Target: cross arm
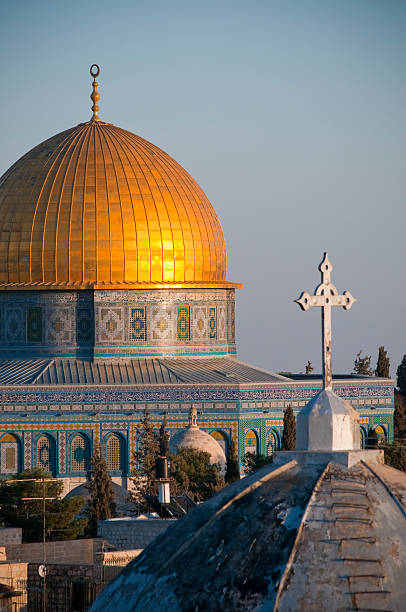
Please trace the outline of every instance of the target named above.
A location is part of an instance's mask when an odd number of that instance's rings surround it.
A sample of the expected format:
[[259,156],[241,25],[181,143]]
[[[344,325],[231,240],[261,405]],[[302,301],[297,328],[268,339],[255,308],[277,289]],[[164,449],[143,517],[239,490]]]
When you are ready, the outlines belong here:
[[349,291],[345,291],[343,295],[311,295],[307,292],[302,292],[299,298],[295,302],[305,311],[314,306],[341,306],[348,311],[356,300]]

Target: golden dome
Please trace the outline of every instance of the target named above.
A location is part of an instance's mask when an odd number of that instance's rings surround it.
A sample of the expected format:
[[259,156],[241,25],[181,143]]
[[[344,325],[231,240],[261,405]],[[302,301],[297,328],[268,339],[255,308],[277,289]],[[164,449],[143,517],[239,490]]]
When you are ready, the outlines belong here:
[[65,289],[72,288],[121,288],[232,287],[239,286],[226,281],[226,250],[221,225],[211,204],[196,182],[177,162],[162,150],[140,137],[97,118],[56,135],[34,148],[13,165],[0,180],[0,288],[33,288]]

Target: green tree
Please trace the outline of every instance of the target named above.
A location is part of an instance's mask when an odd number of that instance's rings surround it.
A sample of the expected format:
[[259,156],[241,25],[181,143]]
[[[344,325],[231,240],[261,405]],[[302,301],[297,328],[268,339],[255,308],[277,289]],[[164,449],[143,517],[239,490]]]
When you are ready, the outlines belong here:
[[282,445],[282,450],[296,450],[296,420],[291,406],[288,406],[284,414],[283,424]]
[[402,361],[398,367],[397,370],[397,386],[399,390],[399,392],[404,396],[402,397],[406,398],[406,355],[404,355]]
[[371,368],[371,356],[361,357],[362,351],[361,349],[357,354],[354,364],[353,373],[359,375],[372,376],[373,372]]
[[273,457],[262,454],[250,453],[246,453],[243,464],[244,468],[244,473],[247,474],[251,473],[273,462]]
[[92,537],[97,537],[97,525],[98,521],[116,517],[116,505],[114,499],[114,492],[111,478],[108,473],[106,462],[100,451],[98,446],[91,460],[91,467],[89,481],[86,485],[90,493],[90,497],[86,511],[88,519],[88,524],[87,533]]
[[394,398],[394,437],[406,440],[406,398],[402,395],[395,389]]
[[191,447],[181,447],[176,454],[170,455],[171,465],[171,476],[175,481],[179,493],[185,492],[196,502],[204,501],[213,495],[217,491],[224,487],[224,480],[221,476],[219,466],[215,464],[210,464],[210,454],[206,452],[197,450]]
[[402,471],[406,472],[406,448],[404,443],[400,443],[395,441],[393,444],[389,444],[385,446],[384,451],[385,463],[393,467]]
[[[87,523],[86,519],[75,519],[84,505],[84,499],[77,497],[61,499],[63,488],[62,482],[49,481],[41,482],[42,479],[53,478],[50,474],[39,468],[25,470],[7,479],[0,479],[0,524],[4,526],[21,527],[23,531],[23,542],[38,542],[43,540],[43,485],[45,489],[45,497],[54,499],[45,501],[46,530],[46,540],[63,540],[74,539],[83,533]],[[36,499],[23,499],[25,498],[38,498]]]
[[155,460],[160,451],[158,437],[154,431],[153,423],[152,425],[149,412],[146,408],[143,413],[143,417],[137,428],[137,449],[134,453],[135,473],[131,480],[132,487],[130,497],[131,501],[135,505],[137,514],[147,511],[152,510],[146,497],[156,494],[156,486],[154,482],[155,474]]
[[378,442],[379,442],[377,433],[376,432],[373,428],[369,428],[366,441],[366,446],[365,444],[366,449],[374,449],[378,447]]
[[240,478],[240,474],[237,453],[236,444],[232,438],[229,449],[226,466],[225,483],[230,484]]
[[165,415],[160,427],[158,436],[159,450],[160,455],[166,457],[169,453],[169,434],[167,430],[167,419]]
[[376,377],[383,377],[388,378],[390,369],[390,360],[384,346],[380,346],[378,350],[378,358],[376,367],[375,372]]
[[308,375],[312,373],[314,369],[310,360],[308,360],[307,365],[305,367],[305,374]]

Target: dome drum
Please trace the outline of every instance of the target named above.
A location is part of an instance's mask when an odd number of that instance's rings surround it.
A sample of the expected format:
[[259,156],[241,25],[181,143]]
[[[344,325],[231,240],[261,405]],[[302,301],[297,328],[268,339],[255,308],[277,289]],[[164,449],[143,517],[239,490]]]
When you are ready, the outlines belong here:
[[235,354],[234,289],[136,290],[115,290],[41,291],[0,291],[0,356],[67,356],[102,357],[180,355],[218,355]]

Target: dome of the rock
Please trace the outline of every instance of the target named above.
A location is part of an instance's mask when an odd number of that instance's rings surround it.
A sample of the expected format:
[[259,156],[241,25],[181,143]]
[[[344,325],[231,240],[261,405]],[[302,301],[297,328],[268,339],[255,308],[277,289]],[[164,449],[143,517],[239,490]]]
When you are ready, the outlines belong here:
[[92,120],[59,133],[35,147],[15,163],[0,179],[0,287],[20,289],[39,287],[51,289],[82,288],[165,288],[175,287],[222,288],[237,286],[226,282],[226,247],[220,222],[208,199],[193,178],[168,154],[139,136],[108,123]]

